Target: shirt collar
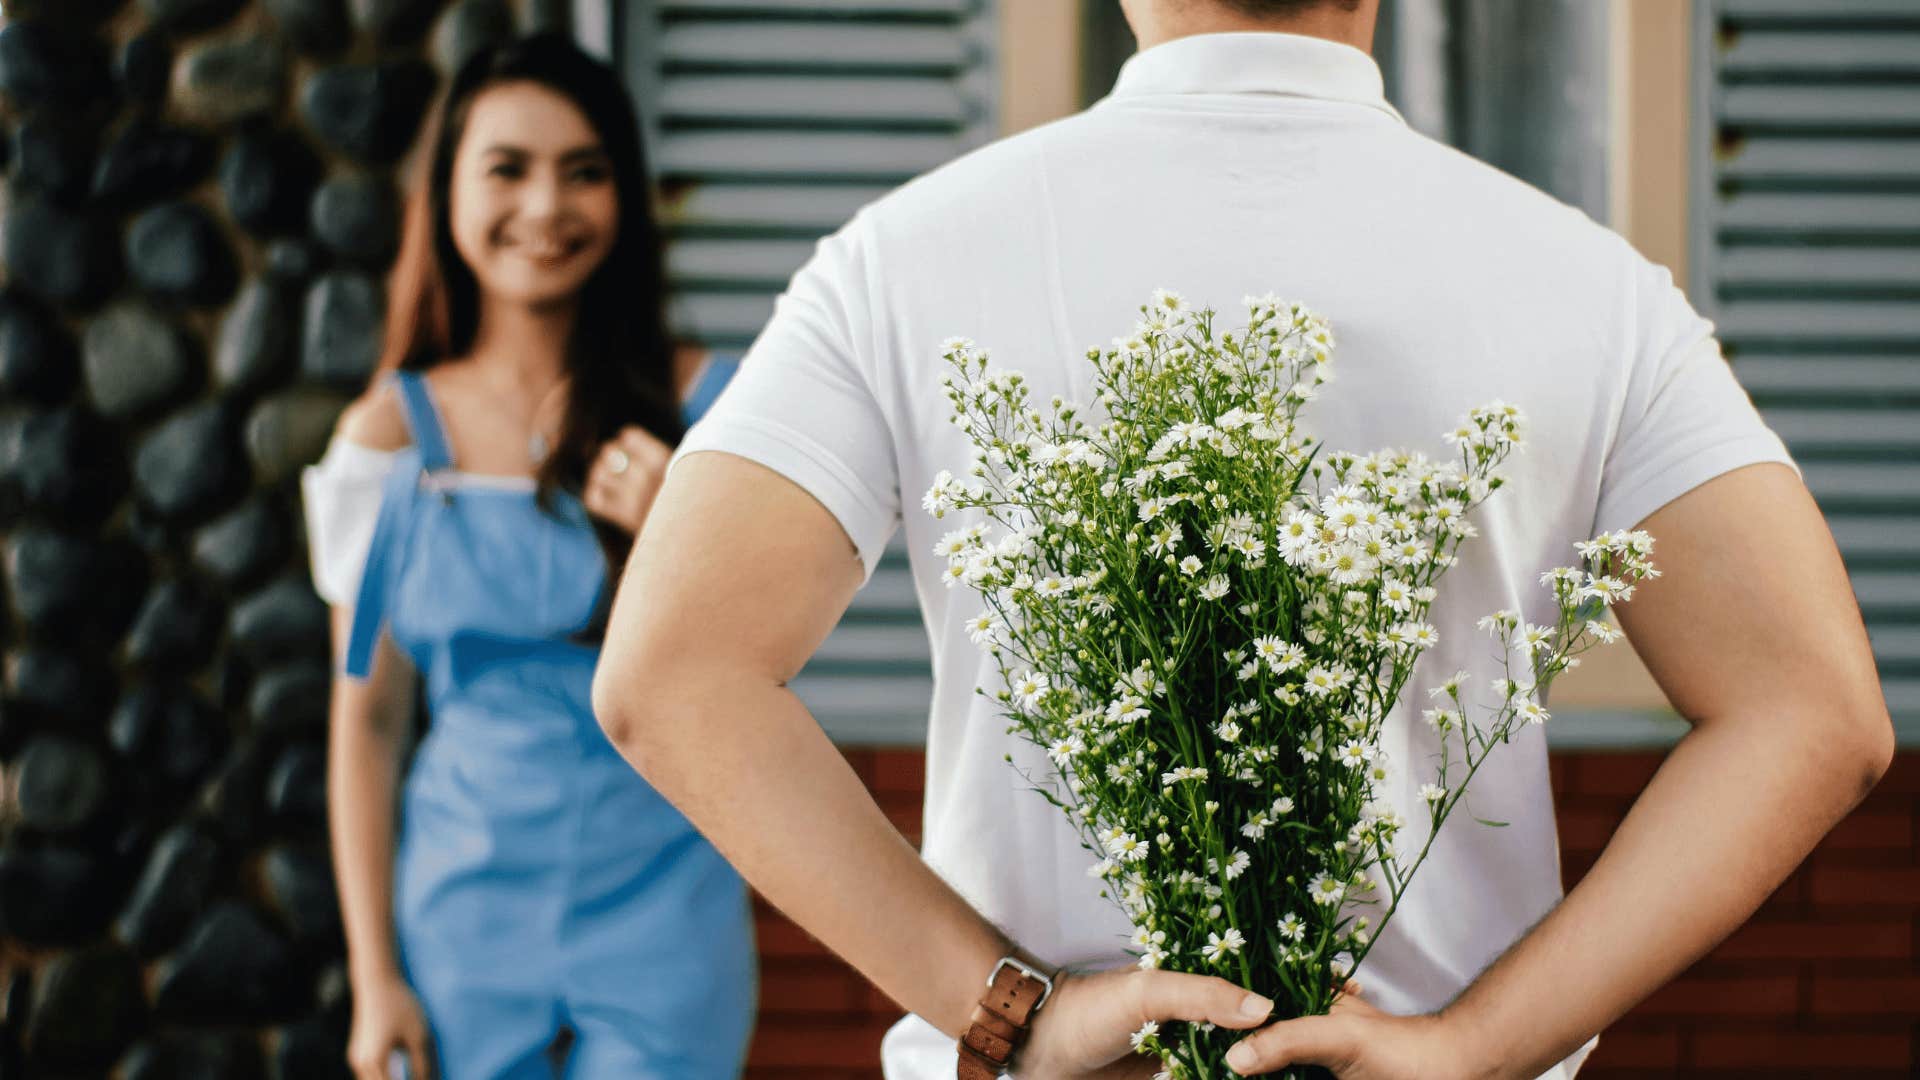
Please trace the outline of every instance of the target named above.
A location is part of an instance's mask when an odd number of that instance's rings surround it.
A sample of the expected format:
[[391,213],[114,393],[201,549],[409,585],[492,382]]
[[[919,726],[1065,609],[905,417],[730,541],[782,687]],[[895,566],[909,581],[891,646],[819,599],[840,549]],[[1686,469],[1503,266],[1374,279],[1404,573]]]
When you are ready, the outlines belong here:
[[1381,69],[1370,55],[1352,46],[1320,37],[1272,31],[1202,33],[1176,38],[1136,53],[1122,65],[1111,94],[1112,98],[1175,94],[1270,94],[1312,98],[1356,104],[1380,110],[1404,124],[1404,117],[1385,99]]

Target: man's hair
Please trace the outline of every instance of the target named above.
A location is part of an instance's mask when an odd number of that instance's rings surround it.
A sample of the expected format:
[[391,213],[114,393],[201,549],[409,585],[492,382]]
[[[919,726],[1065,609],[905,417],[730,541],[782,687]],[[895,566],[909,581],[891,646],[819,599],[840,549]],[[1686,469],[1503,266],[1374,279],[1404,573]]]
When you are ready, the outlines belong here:
[[1330,5],[1353,11],[1358,9],[1361,0],[1215,0],[1225,6],[1252,17],[1276,17],[1290,15],[1321,6]]

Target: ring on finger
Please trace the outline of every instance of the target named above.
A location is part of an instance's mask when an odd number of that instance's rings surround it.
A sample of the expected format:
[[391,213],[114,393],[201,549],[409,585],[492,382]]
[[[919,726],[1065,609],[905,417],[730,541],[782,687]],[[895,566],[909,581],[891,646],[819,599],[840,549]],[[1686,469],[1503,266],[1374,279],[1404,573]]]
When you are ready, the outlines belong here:
[[615,475],[624,474],[629,468],[631,464],[631,457],[623,450],[617,447],[609,449],[609,471]]

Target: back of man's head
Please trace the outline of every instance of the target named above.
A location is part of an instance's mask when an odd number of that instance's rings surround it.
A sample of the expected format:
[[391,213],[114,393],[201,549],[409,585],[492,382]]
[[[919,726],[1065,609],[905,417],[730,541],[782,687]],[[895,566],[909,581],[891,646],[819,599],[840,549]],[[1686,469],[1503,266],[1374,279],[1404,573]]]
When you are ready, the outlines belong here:
[[1120,4],[1142,50],[1187,35],[1221,32],[1276,31],[1319,36],[1370,51],[1380,0],[1120,0]]
[[1211,1],[1253,18],[1280,17],[1298,14],[1309,9],[1320,7],[1335,7],[1350,11],[1357,11],[1361,0],[1211,0]]

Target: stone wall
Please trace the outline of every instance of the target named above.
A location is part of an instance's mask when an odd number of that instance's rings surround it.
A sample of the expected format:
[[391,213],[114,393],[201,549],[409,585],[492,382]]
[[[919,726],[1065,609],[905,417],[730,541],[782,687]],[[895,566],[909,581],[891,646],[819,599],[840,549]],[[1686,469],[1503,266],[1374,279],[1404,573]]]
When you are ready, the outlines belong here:
[[[363,385],[375,360],[399,205],[396,171],[438,86],[461,55],[520,28],[522,5],[484,0],[5,0],[0,56],[5,186],[0,215],[0,575],[8,608],[0,731],[1,1076],[340,1077],[347,1014],[341,931],[325,840],[324,787],[328,651],[326,610],[308,582],[297,498],[297,471],[320,454],[340,406]],[[565,5],[527,5],[524,22],[547,23]]]

